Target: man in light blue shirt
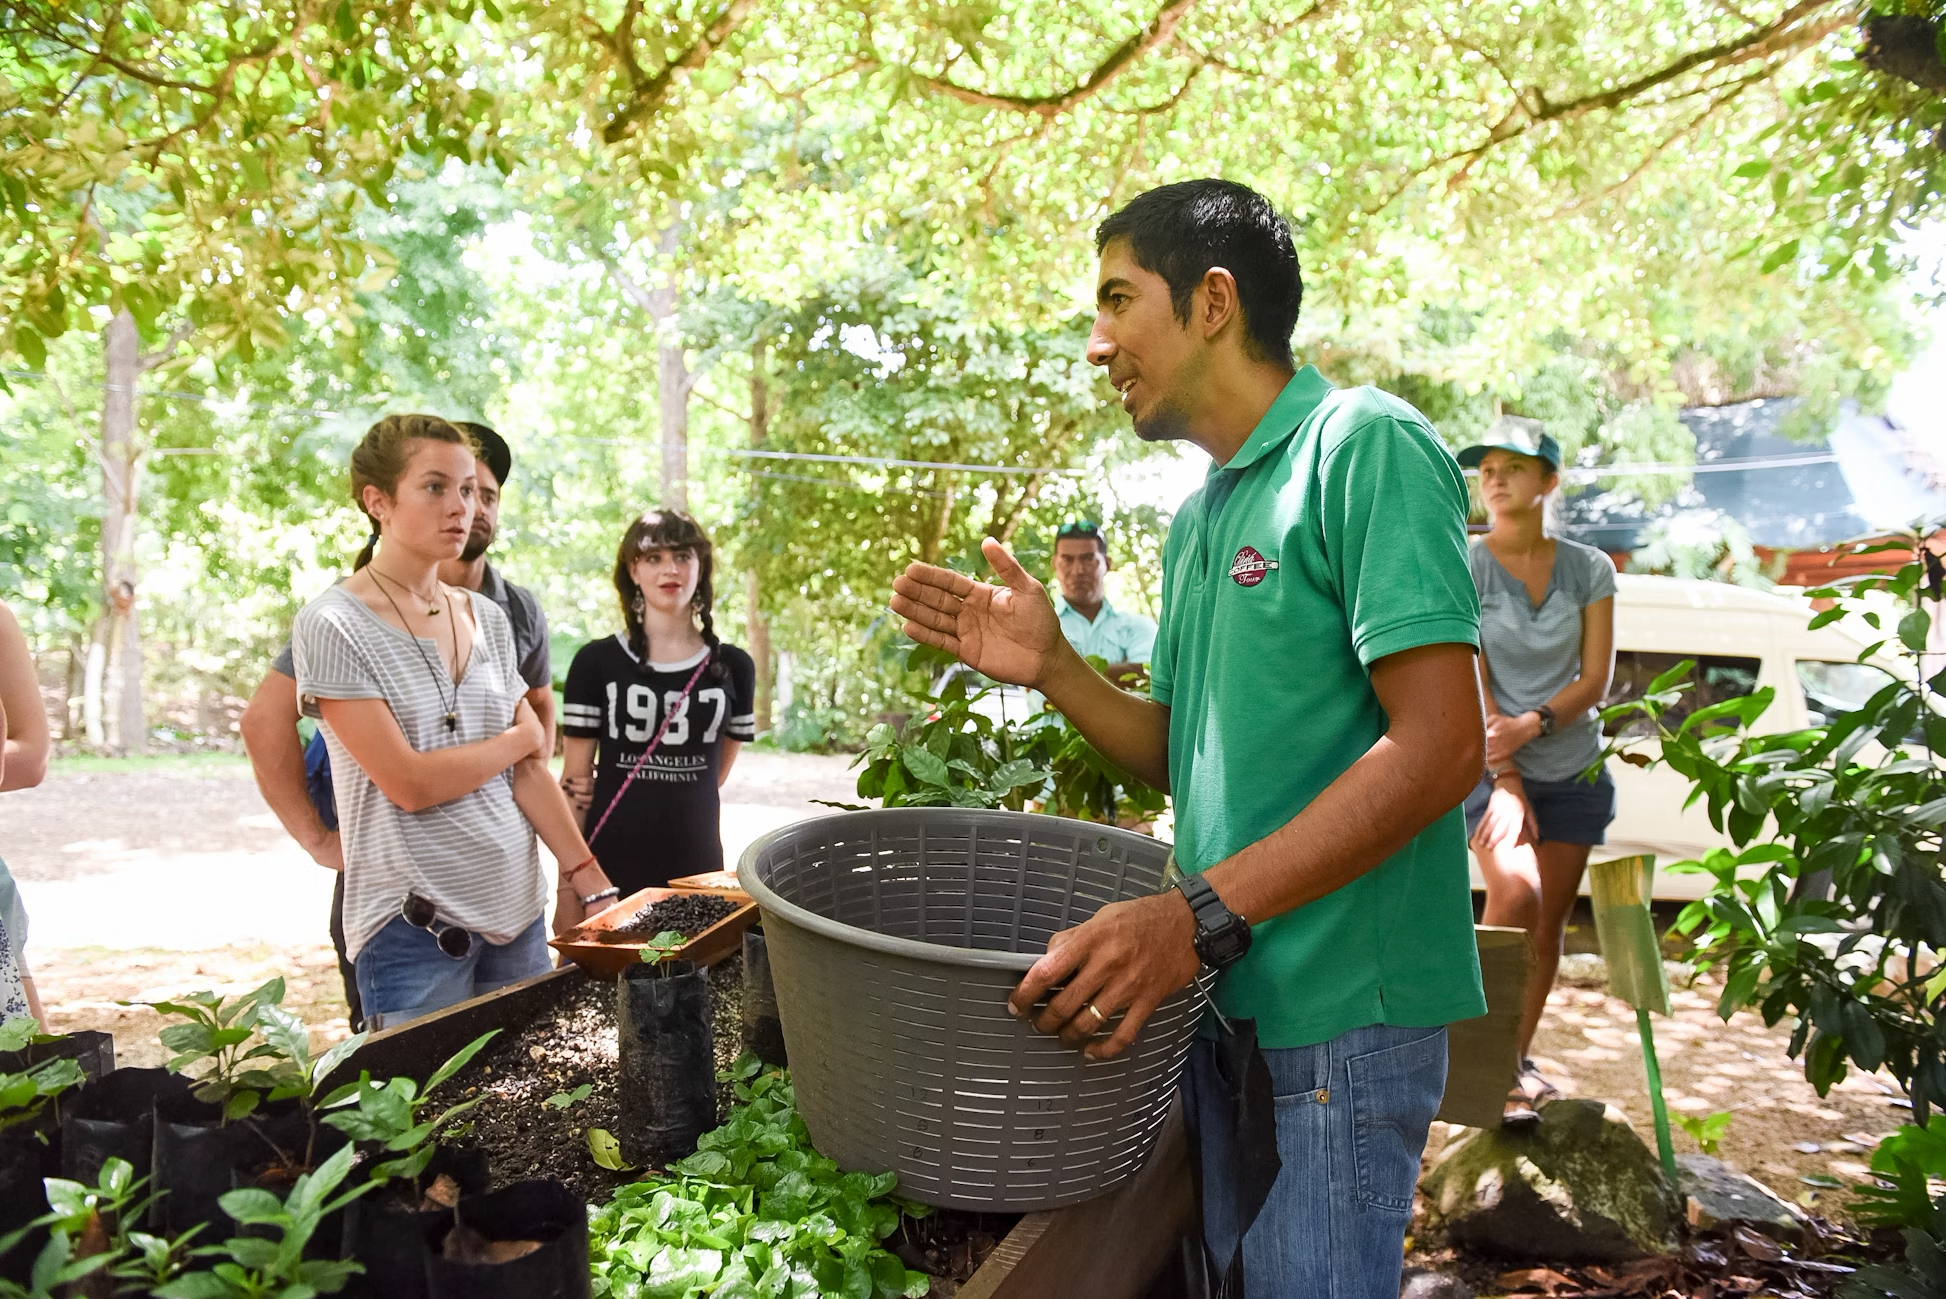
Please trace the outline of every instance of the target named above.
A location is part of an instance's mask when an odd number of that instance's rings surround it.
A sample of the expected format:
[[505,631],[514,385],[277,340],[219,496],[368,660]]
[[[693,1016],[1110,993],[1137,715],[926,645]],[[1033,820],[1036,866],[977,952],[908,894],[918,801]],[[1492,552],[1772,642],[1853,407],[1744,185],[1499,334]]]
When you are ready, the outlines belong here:
[[1055,551],[1055,574],[1060,593],[1054,602],[1064,636],[1083,658],[1099,656],[1108,662],[1107,677],[1118,684],[1127,684],[1123,678],[1133,676],[1138,683],[1145,681],[1158,625],[1148,617],[1116,610],[1107,600],[1103,586],[1110,566],[1106,543],[1098,524],[1090,519],[1066,522],[1057,532]]

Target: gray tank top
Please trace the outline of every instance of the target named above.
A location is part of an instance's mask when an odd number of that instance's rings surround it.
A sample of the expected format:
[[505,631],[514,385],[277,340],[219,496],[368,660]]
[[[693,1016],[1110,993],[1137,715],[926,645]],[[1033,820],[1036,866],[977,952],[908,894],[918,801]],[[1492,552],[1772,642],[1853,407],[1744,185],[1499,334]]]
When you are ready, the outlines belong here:
[[[1481,605],[1481,641],[1495,703],[1501,714],[1516,715],[1539,707],[1580,675],[1581,610],[1616,593],[1615,565],[1603,551],[1566,539],[1556,539],[1555,561],[1546,594],[1535,606],[1524,585],[1504,568],[1481,540],[1470,545],[1469,564]],[[1525,778],[1546,782],[1574,778],[1597,758],[1601,747],[1597,709],[1591,708],[1578,717],[1557,717],[1555,734],[1537,738],[1515,752],[1514,763]]]

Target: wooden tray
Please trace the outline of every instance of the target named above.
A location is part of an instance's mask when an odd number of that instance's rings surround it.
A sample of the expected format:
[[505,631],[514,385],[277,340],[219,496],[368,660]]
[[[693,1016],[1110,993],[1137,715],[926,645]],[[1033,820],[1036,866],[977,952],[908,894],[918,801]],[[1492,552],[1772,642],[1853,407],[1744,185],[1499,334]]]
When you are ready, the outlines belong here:
[[669,880],[669,888],[686,891],[700,891],[716,893],[740,902],[752,901],[751,895],[741,889],[737,872],[727,870],[715,872],[709,872]]
[[[669,897],[690,895],[697,891],[654,887],[637,892],[551,940],[549,944],[596,978],[614,979],[624,970],[640,962],[642,949],[652,934],[622,938],[611,933],[645,907]],[[691,939],[665,959],[688,960],[699,966],[708,966],[740,950],[742,933],[757,919],[757,907],[745,896],[725,895],[742,904],[737,911]]]

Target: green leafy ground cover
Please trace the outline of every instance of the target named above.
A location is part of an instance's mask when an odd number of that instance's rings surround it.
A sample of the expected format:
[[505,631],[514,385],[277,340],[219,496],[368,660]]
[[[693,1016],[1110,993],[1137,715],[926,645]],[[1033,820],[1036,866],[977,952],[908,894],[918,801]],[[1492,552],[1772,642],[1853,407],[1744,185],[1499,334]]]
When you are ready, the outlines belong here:
[[925,1216],[928,1208],[893,1196],[895,1174],[845,1173],[813,1148],[786,1070],[765,1071],[753,1056],[745,1056],[723,1080],[733,1082],[738,1103],[727,1123],[703,1135],[694,1154],[672,1165],[667,1176],[650,1177],[622,1188],[590,1221],[594,1295],[628,1299],[807,1299],[817,1296],[872,1299],[925,1296],[931,1283],[926,1274],[911,1271],[880,1244],[897,1229],[902,1215]]

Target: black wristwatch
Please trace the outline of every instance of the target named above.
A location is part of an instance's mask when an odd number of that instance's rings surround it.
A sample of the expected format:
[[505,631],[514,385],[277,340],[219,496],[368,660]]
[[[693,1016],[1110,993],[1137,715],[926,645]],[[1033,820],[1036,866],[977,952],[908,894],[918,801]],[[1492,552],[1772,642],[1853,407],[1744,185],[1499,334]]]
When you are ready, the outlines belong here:
[[1550,736],[1555,732],[1556,719],[1554,711],[1551,706],[1545,704],[1534,709],[1539,719],[1539,735],[1543,737]]
[[1211,885],[1198,875],[1185,875],[1174,883],[1192,909],[1196,921],[1195,950],[1205,966],[1221,971],[1233,965],[1247,953],[1251,944],[1251,930],[1247,921],[1229,910]]

